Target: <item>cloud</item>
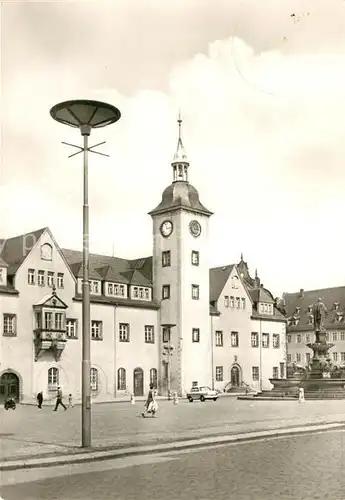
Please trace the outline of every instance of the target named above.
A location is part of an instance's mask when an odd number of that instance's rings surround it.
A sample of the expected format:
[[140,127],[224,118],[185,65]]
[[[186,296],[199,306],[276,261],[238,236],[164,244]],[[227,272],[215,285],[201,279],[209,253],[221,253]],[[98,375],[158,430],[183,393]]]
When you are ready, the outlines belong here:
[[[61,140],[81,144],[79,132],[53,122],[49,115],[49,108],[58,101],[78,97],[89,97],[113,103],[121,109],[122,119],[110,127],[92,133],[90,144],[107,140],[100,150],[112,155],[109,159],[90,154],[90,180],[91,246],[94,251],[110,253],[113,243],[116,255],[131,257],[151,254],[151,223],[147,212],[159,203],[163,189],[172,181],[171,162],[177,138],[176,115],[180,106],[183,118],[183,138],[191,164],[190,181],[198,188],[202,202],[216,214],[211,219],[210,264],[217,265],[238,261],[241,250],[253,270],[257,266],[264,282],[277,294],[285,290],[336,285],[342,283],[342,236],[340,228],[343,194],[345,153],[343,143],[344,90],[345,76],[344,53],[338,48],[345,40],[338,37],[338,45],[328,43],[314,52],[299,28],[287,32],[287,20],[279,36],[275,30],[272,43],[262,51],[237,36],[213,40],[206,49],[174,63],[166,77],[170,85],[164,90],[139,88],[131,95],[118,91],[114,67],[107,75],[94,57],[94,71],[100,78],[94,78],[84,64],[72,66],[61,61],[42,59],[7,74],[4,87],[3,134],[4,150],[0,180],[6,196],[0,196],[0,207],[4,214],[11,205],[11,217],[0,221],[0,234],[7,236],[49,225],[61,247],[76,247],[80,244],[82,189],[82,155],[67,160],[69,149],[61,145]],[[328,238],[329,233],[337,244],[332,245],[332,258],[339,266],[320,265],[330,258]],[[316,29],[323,25],[319,18],[310,20],[310,37],[317,37]],[[285,32],[289,41],[282,40]]]

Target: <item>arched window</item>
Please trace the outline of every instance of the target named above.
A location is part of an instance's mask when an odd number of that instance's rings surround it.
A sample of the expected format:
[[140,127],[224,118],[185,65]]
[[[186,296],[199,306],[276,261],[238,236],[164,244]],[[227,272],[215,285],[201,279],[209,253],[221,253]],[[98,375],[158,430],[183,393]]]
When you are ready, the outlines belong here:
[[150,384],[154,384],[153,385],[156,390],[157,386],[157,369],[153,368],[150,371]]
[[53,388],[58,386],[59,384],[59,372],[58,368],[54,367],[53,367],[48,370],[48,386],[52,387]]
[[126,388],[126,370],[123,368],[119,368],[118,370],[117,389],[120,390],[125,390]]
[[52,260],[52,246],[48,243],[46,243],[41,246],[41,259],[44,260]]
[[95,368],[91,368],[90,373],[90,380],[91,390],[93,391],[97,391],[98,389],[98,370]]

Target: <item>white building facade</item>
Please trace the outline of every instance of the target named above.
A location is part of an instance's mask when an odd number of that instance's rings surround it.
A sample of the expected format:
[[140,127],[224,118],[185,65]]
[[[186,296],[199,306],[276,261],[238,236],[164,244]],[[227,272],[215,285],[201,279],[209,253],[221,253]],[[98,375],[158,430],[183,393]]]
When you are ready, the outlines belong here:
[[[241,390],[245,387],[261,390],[271,388],[269,377],[285,378],[286,372],[285,319],[270,292],[262,286],[257,276],[253,280],[243,259],[238,264],[209,270],[208,243],[208,228],[212,214],[200,201],[198,191],[188,182],[189,164],[179,135],[177,150],[172,163],[173,181],[163,192],[161,203],[150,213],[153,229],[153,256],[134,260],[90,254],[91,326],[91,365],[90,382],[93,401],[108,401],[132,393],[137,396],[145,395],[151,382],[163,396],[169,389],[183,395],[194,385],[204,385],[221,390]],[[22,402],[32,402],[41,390],[45,400],[54,399],[59,385],[65,395],[72,394],[76,402],[81,400],[82,319],[81,302],[82,252],[60,249],[48,227],[34,232],[0,241],[0,402],[11,396]]]

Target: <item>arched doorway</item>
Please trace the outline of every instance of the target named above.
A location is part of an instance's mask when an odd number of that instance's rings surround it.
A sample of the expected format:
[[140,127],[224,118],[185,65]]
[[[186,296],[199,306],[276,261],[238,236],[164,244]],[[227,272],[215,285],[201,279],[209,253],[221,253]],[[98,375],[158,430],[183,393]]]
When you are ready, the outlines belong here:
[[240,369],[239,366],[235,365],[231,368],[230,378],[232,387],[239,387],[241,383]]
[[143,396],[144,394],[144,379],[143,370],[140,368],[135,368],[133,374],[133,382],[134,396]]
[[17,402],[19,402],[20,386],[19,377],[12,372],[6,372],[1,375],[0,380],[0,404],[4,403],[7,398],[13,398]]

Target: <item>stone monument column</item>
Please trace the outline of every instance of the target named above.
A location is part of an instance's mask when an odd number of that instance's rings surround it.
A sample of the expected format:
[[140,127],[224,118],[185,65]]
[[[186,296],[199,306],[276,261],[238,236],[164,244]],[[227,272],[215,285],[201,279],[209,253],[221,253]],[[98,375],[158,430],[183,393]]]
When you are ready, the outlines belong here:
[[323,378],[324,369],[328,362],[327,361],[329,350],[335,345],[326,342],[325,318],[327,314],[327,309],[320,297],[317,303],[313,307],[314,328],[315,336],[315,342],[306,345],[313,351],[313,356],[311,364],[311,370],[309,378],[316,379]]

